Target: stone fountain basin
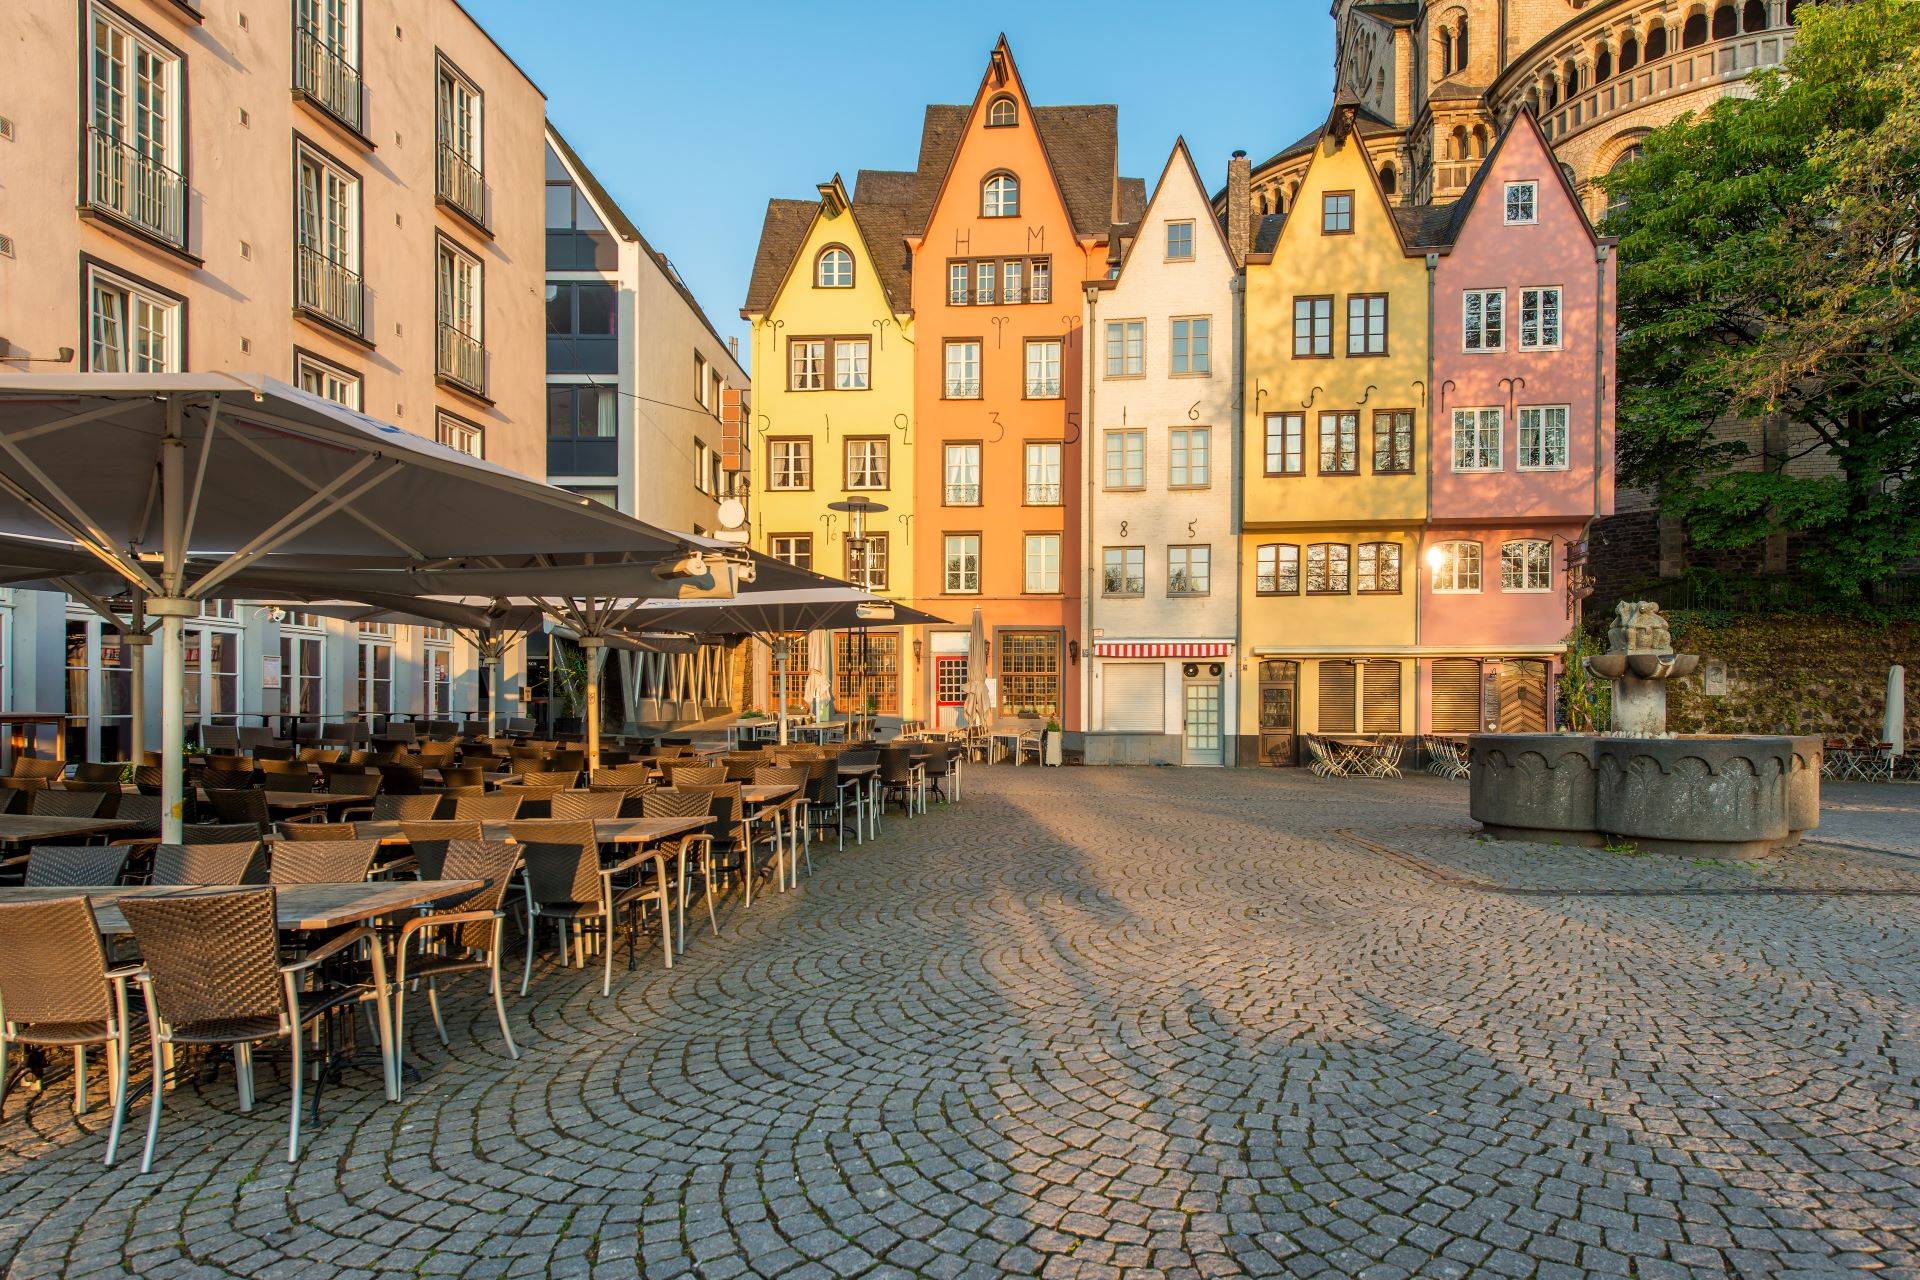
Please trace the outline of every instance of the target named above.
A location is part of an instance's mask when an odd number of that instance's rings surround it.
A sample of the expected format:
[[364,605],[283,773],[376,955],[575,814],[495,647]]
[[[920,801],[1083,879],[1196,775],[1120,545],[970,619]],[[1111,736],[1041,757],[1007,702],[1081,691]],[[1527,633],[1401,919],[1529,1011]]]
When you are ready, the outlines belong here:
[[1818,757],[1809,769],[1805,742],[1782,736],[1696,735],[1654,738],[1561,734],[1471,735],[1471,814],[1494,838],[1596,844],[1617,839],[1654,851],[1694,856],[1735,857],[1764,854],[1788,838],[1793,822],[1818,822]]

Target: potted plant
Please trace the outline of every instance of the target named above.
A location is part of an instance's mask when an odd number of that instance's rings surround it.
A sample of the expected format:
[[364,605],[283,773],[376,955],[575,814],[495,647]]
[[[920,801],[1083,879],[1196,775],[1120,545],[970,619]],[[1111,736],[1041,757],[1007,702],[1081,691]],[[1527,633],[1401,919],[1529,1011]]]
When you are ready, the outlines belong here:
[[1058,719],[1050,717],[1046,723],[1042,745],[1042,763],[1049,766],[1060,766],[1062,762],[1062,736],[1061,725]]

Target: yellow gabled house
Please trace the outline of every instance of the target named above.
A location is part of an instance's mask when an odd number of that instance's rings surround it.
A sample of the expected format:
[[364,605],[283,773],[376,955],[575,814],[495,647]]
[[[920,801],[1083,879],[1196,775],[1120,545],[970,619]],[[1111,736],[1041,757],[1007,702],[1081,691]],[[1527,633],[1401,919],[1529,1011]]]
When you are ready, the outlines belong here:
[[1428,505],[1428,266],[1384,193],[1354,122],[1356,105],[1345,94],[1337,100],[1289,211],[1262,220],[1246,267],[1241,584],[1242,723],[1262,763],[1283,764],[1303,759],[1302,735],[1407,734],[1414,724],[1417,562]]
[[[757,381],[751,433],[759,478],[751,526],[753,548],[903,601],[913,598],[914,404],[910,273],[904,238],[916,181],[913,172],[861,171],[851,194],[838,175],[819,185],[817,200],[770,200],[742,316],[751,323],[751,370]],[[862,640],[847,632],[836,637],[837,700],[842,711],[855,710],[857,670],[883,716],[920,717],[904,628],[872,628]],[[851,545],[854,516],[830,505],[862,500],[887,508],[861,517],[864,541]],[[801,680],[789,678],[789,702],[798,707]],[[764,673],[761,691],[778,687],[773,673]]]

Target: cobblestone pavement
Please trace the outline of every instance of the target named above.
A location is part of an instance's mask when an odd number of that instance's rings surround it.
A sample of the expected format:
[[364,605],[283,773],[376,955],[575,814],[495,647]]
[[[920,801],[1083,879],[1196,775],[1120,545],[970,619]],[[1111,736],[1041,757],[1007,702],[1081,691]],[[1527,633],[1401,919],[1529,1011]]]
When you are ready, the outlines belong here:
[[[670,973],[646,963],[603,1000],[589,974],[547,969],[512,1007],[523,1060],[497,1059],[489,1010],[470,994],[448,1001],[450,1049],[420,1020],[410,1052],[424,1073],[401,1106],[384,1106],[364,1073],[327,1095],[328,1120],[296,1167],[283,1163],[284,1088],[265,1077],[258,1111],[236,1114],[230,1075],[173,1094],[155,1174],[100,1167],[101,1124],[75,1125],[61,1087],[9,1101],[0,1133],[0,1268],[9,1276],[1039,1276],[1111,1279],[1328,1274],[1539,1277],[1920,1274],[1920,897],[1523,894],[1452,884],[1395,855],[1474,857],[1460,783],[1319,781],[1304,773],[1003,769],[973,771],[963,807],[891,823],[879,844],[822,855],[800,891],[734,911]],[[1561,851],[1531,846],[1508,851],[1518,881],[1549,888],[1570,870]],[[1684,859],[1631,858],[1637,888],[1687,881]]]

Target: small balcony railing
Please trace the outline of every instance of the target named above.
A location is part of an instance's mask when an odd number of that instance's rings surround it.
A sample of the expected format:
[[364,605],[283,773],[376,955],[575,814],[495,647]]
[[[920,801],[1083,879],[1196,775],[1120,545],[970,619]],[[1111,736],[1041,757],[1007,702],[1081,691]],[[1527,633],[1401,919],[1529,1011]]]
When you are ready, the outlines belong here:
[[1058,377],[1047,378],[1037,377],[1028,377],[1026,384],[1026,396],[1030,399],[1057,398],[1061,396],[1061,384]]
[[295,34],[294,88],[356,132],[363,131],[362,104],[362,83],[360,73],[325,37],[312,27],[300,26]]
[[442,321],[438,327],[436,374],[478,394],[486,394],[486,354],[484,348],[476,338],[457,327]]
[[364,333],[364,285],[362,277],[309,245],[301,244],[296,247],[296,306],[356,334]]
[[978,378],[962,378],[948,377],[945,386],[945,396],[952,399],[963,398],[978,398],[980,394],[980,382]]
[[185,248],[185,185],[179,172],[96,128],[89,128],[88,203],[93,207],[115,215],[175,246]]
[[486,226],[486,190],[482,174],[455,147],[443,143],[438,146],[436,194],[480,226]]
[[976,483],[950,483],[944,487],[944,505],[955,506],[975,506],[980,504],[980,486]]
[[1056,506],[1062,503],[1062,491],[1060,483],[1045,483],[1029,482],[1025,488],[1025,504],[1033,506]]

